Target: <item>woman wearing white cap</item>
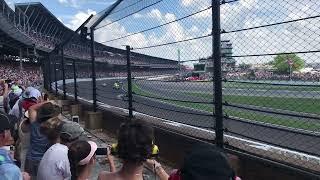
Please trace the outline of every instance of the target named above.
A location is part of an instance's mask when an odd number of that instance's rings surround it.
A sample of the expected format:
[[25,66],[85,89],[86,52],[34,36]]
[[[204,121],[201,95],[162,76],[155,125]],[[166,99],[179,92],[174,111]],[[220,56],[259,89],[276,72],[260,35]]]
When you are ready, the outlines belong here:
[[97,144],[91,141],[75,141],[69,148],[68,154],[68,158],[70,163],[70,167],[71,175],[72,175],[71,180],[86,180],[90,178],[91,171],[95,163],[95,155],[97,148]]

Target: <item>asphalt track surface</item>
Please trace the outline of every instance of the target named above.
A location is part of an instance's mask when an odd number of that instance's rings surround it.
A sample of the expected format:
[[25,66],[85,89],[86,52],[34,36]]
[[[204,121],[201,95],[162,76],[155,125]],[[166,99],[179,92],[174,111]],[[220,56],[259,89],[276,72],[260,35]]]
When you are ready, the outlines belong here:
[[[272,126],[261,123],[252,123],[252,122],[236,118],[224,118],[224,125],[228,134],[243,138],[257,141],[313,155],[320,156],[320,135],[315,133],[295,131],[284,127]],[[194,126],[207,129],[214,129],[214,117],[210,113],[189,108],[179,106],[158,100],[134,95],[133,100],[134,98],[133,106],[135,111],[161,118]],[[174,83],[176,82],[166,82],[139,80],[136,80],[136,84],[144,90],[155,93],[164,97],[177,99],[203,102],[204,99],[192,97],[184,97],[180,91],[201,92],[212,92],[213,87],[211,83],[207,83],[207,85],[201,85],[196,83],[184,82]],[[128,103],[123,89],[119,90],[113,89],[113,85],[116,80],[107,80],[103,81],[97,81],[97,98],[99,102],[122,108],[128,108]],[[225,89],[223,94],[246,95],[245,93],[254,93],[258,96],[265,96],[272,95],[278,97],[291,97],[286,91],[274,91],[274,92],[254,90],[247,91],[231,89],[229,91]],[[78,95],[83,98],[88,100],[92,100],[92,86],[91,82],[78,82]],[[73,84],[67,84],[67,92],[73,94]],[[319,94],[315,92],[307,92],[314,98],[319,98]],[[301,92],[295,92],[295,97],[302,96]]]

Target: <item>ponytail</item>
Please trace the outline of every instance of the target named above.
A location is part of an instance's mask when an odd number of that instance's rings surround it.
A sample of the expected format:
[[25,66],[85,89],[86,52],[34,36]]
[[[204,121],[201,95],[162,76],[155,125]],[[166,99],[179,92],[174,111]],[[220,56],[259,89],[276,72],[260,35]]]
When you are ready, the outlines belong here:
[[77,180],[78,176],[77,165],[78,161],[77,163],[77,158],[72,156],[78,156],[75,154],[70,153],[70,150],[68,150],[68,156],[70,167],[71,176],[71,180]]
[[86,165],[79,165],[79,162],[86,157],[87,157],[90,152],[90,145],[88,142],[84,141],[77,141],[70,145],[68,152],[68,156],[70,167],[71,176],[71,180],[77,180],[80,175],[83,171],[85,169]]

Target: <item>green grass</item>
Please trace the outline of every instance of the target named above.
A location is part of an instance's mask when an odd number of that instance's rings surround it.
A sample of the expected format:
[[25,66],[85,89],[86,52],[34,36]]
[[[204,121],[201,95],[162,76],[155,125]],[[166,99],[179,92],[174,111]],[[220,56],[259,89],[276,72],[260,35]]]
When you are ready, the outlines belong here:
[[[279,117],[272,115],[265,115],[247,111],[230,109],[225,108],[224,112],[230,116],[237,117],[252,121],[268,123],[278,125],[294,128],[315,131],[320,131],[320,123],[317,123],[297,120]],[[240,96],[228,96],[223,98],[229,101],[235,103],[243,104],[243,102],[248,102],[248,98],[254,102],[265,101],[269,103],[276,103],[280,98],[270,99],[263,97],[251,97],[245,96],[238,98]],[[175,101],[165,100],[165,102],[176,105],[195,109],[209,112],[213,112],[213,105],[195,103],[179,102]],[[141,89],[141,88],[133,82],[133,91],[137,94],[159,98],[160,96],[154,94]],[[192,93],[189,95],[213,99],[212,95],[208,94],[198,93]],[[253,105],[264,105],[260,103],[261,104],[250,104]],[[277,106],[273,105],[272,107],[280,107],[282,106]],[[308,102],[303,100],[304,103]],[[293,103],[292,101],[288,103]],[[286,98],[289,99],[291,98]]]
[[[226,101],[230,103],[237,104],[251,105],[271,108],[278,109],[307,113],[320,114],[320,101],[319,99],[307,98],[292,98],[272,97],[252,96],[224,95],[223,97],[223,101]],[[206,93],[186,92],[187,95],[193,96],[205,99],[213,99],[213,95],[211,94]]]
[[320,93],[320,86],[318,87],[308,87],[307,85],[305,86],[284,86],[265,84],[250,84],[246,83],[230,82],[225,82],[227,83],[223,83],[223,88],[229,88],[246,89],[252,89],[269,90],[282,90],[299,91],[319,91]]

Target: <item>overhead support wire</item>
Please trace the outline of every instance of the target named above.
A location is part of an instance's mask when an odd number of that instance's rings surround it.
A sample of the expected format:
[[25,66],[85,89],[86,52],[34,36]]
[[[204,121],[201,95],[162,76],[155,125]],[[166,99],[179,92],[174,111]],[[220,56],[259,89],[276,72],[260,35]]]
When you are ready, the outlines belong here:
[[273,26],[285,24],[296,22],[303,21],[311,19],[319,18],[320,16],[320,15],[316,15],[318,16],[312,16],[304,18],[301,18],[293,20],[286,21],[275,23],[264,25],[258,26],[247,28],[235,30],[227,31],[223,30],[221,33],[221,34],[225,34],[239,32],[251,30],[267,27],[271,27]]
[[178,43],[191,41],[200,39],[204,38],[209,37],[212,35],[210,34],[202,36],[186,39],[183,40],[177,41],[166,43],[156,45],[148,46],[137,48],[133,48],[133,50],[138,50],[147,49],[151,48],[164,46],[173,44],[177,44]]
[[290,52],[278,53],[274,53],[258,54],[254,54],[244,55],[240,55],[224,56],[221,57],[225,57],[234,57],[232,58],[239,57],[237,58],[244,57],[255,57],[270,56],[283,55],[298,54],[307,54],[316,53],[320,53],[320,50],[314,50],[312,51],[302,51]]
[[152,27],[153,28],[150,28],[137,32],[123,36],[122,36],[118,38],[113,39],[102,42],[100,43],[106,43],[111,42],[125,38],[133,36],[137,34],[143,33],[145,32],[159,28],[173,23],[176,22],[178,22],[182,20],[193,16],[208,10],[212,8],[212,6],[210,6],[204,9],[188,15],[177,19],[160,25]]
[[143,8],[142,8],[139,10],[129,14],[123,17],[109,23],[101,26],[100,27],[96,27],[95,30],[97,30],[110,25],[121,20],[131,16],[143,10],[153,6],[163,1],[164,0],[160,0],[158,1]]

